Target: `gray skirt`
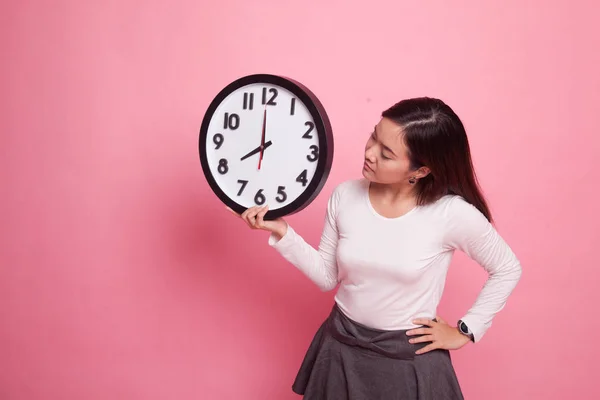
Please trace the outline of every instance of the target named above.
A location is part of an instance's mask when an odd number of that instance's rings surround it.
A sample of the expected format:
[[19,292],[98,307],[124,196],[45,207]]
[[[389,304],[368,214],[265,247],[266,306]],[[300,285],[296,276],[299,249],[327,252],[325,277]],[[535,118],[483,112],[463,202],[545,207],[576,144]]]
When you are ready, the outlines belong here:
[[387,331],[370,328],[353,321],[343,314],[336,304],[329,316],[317,331],[308,349],[292,387],[294,392],[303,396],[305,400],[461,400],[464,398],[455,373],[448,350],[435,350],[416,356],[415,351],[429,343],[412,344],[407,341],[413,336],[406,336],[406,330]]

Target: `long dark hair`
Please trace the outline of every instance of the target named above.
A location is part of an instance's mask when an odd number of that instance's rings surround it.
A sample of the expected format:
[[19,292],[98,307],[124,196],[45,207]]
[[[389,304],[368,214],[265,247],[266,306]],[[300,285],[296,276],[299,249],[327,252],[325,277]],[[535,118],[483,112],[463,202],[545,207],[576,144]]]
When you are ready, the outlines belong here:
[[421,97],[400,101],[382,113],[382,117],[388,118],[402,127],[405,143],[408,149],[412,169],[416,170],[421,167],[426,166],[432,171],[425,177],[419,180],[416,187],[418,205],[425,205],[433,202],[445,195],[451,194],[458,195],[474,206],[492,223],[492,218],[490,210],[479,186],[472,162],[469,143],[463,123],[453,110],[441,100],[427,97]]

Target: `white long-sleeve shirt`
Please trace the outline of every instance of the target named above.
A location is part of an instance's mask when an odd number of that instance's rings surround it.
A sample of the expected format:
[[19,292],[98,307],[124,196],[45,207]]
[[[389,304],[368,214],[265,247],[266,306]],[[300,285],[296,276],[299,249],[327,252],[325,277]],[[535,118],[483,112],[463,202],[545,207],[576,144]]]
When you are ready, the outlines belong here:
[[474,304],[462,319],[473,333],[475,342],[479,341],[492,324],[493,317],[502,309],[521,276],[521,265],[514,253],[480,211],[459,196],[448,195],[427,206],[418,206],[398,218],[388,218],[376,213],[369,199],[369,183],[365,178],[342,182],[334,190],[328,202],[324,226],[318,250],[311,246],[290,226],[284,236],[278,242],[272,234],[268,243],[324,291],[332,290],[339,285],[335,298],[336,303],[349,318],[364,325],[383,330],[408,329],[416,327],[412,322],[415,318],[434,318],[445,284],[446,277],[453,253],[458,249],[480,264],[488,273],[488,278]]

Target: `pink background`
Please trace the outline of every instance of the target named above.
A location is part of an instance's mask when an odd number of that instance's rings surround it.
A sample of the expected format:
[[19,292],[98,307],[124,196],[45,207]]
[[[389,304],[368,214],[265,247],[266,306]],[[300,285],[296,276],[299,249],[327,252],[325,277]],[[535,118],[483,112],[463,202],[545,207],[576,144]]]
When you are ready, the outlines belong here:
[[[351,5],[346,1],[287,2],[278,0],[162,1],[57,1],[5,1],[0,14],[1,51],[0,172],[1,181],[0,292],[0,400],[211,399],[296,399],[290,387],[311,337],[331,308],[333,292],[322,293],[267,246],[267,233],[248,230],[222,207],[203,178],[197,153],[197,136],[204,110],[222,86],[243,75],[259,72],[282,74],[303,82],[321,98],[332,119],[337,150],[330,179],[315,203],[288,221],[314,246],[318,243],[327,197],[338,182],[360,176],[364,142],[383,109],[404,97],[427,95],[441,97],[457,110],[468,128],[476,166],[501,231],[523,263],[523,279],[483,341],[452,354],[467,399],[594,399],[600,396],[597,379],[599,317],[595,317],[599,300],[598,227],[597,197],[599,140],[596,116],[600,102],[598,5],[591,1],[380,1]],[[481,268],[457,253],[439,312],[453,322],[472,304],[485,277]]]

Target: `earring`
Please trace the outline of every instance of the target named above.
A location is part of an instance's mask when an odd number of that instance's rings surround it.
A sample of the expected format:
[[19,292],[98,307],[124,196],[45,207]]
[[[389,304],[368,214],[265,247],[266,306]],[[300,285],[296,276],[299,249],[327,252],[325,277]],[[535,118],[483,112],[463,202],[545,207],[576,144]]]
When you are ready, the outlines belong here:
[[409,183],[412,185],[414,185],[417,181],[416,177],[412,177],[409,179]]

